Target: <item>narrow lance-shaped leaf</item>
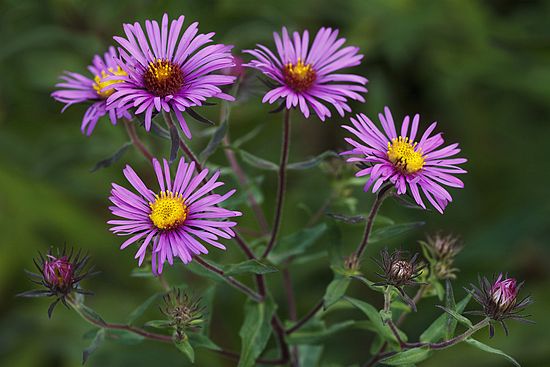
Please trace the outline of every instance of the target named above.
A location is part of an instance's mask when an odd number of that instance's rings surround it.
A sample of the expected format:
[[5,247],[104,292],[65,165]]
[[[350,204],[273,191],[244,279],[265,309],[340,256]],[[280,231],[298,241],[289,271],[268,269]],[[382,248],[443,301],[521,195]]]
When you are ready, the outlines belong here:
[[110,157],[100,161],[89,171],[94,172],[95,172],[100,169],[109,167],[121,159],[128,149],[132,144],[131,142],[127,142],[121,147],[111,156]]
[[275,266],[262,262],[256,259],[250,259],[240,263],[227,265],[223,267],[223,269],[226,275],[232,275],[245,273],[262,274],[277,272],[278,270]]
[[312,168],[317,166],[324,160],[330,157],[339,157],[337,153],[333,151],[325,151],[319,155],[306,161],[290,163],[287,167],[288,170],[303,170]]
[[293,345],[296,344],[319,344],[330,337],[337,333],[350,328],[356,324],[356,321],[352,320],[348,320],[330,326],[322,331],[302,331],[300,330],[293,333],[287,338],[288,343]]
[[245,315],[245,319],[239,333],[242,342],[241,351],[241,356],[237,367],[251,367],[256,365],[256,360],[260,355],[266,346],[270,336],[271,330],[270,322],[275,311],[276,307],[272,300],[268,298],[263,302],[255,302],[247,299],[244,311]]
[[93,352],[100,346],[103,341],[105,337],[105,329],[101,328],[102,329],[98,329],[96,334],[90,345],[83,351],[82,360],[82,364],[85,364],[88,359]]
[[188,358],[191,363],[194,363],[195,357],[193,346],[190,344],[189,339],[186,335],[185,337],[178,341],[175,337],[174,340],[174,344],[177,348],[179,350]]
[[[420,339],[421,342],[437,342],[443,339],[446,333],[447,327],[446,329],[447,319],[448,315],[446,313],[441,315],[421,334]],[[471,298],[471,295],[467,295],[467,296],[456,304],[455,312],[462,313],[469,302]],[[454,328],[452,332],[454,335]]]
[[215,131],[207,145],[203,151],[199,155],[200,160],[203,162],[207,160],[217,149],[227,133],[228,127],[228,123],[225,119]]
[[179,133],[175,125],[171,125],[170,128],[171,143],[170,156],[169,160],[170,164],[174,162],[177,157],[177,153],[179,148],[179,142],[180,138]]
[[151,296],[133,311],[129,315],[127,320],[127,324],[130,325],[135,321],[141,316],[142,316],[147,309],[157,300],[162,296],[162,293],[155,293],[155,294]]
[[420,221],[418,222],[414,222],[397,224],[388,226],[374,230],[372,234],[369,239],[369,243],[373,243],[383,241],[388,239],[418,228],[424,225],[425,222]]
[[326,231],[328,227],[324,222],[314,227],[303,229],[297,232],[282,238],[277,246],[269,256],[269,260],[276,264],[278,264],[290,257],[299,255],[303,253],[319,239]]
[[243,150],[238,150],[239,154],[241,158],[246,163],[256,168],[265,170],[278,171],[278,165],[272,162],[256,156]]
[[341,299],[344,296],[351,281],[351,278],[343,275],[339,273],[335,273],[334,278],[328,286],[326,290],[325,294],[323,298],[324,304],[323,306],[325,310]]
[[467,340],[465,341],[469,344],[483,351],[490,353],[499,355],[505,358],[510,362],[517,367],[521,367],[519,363],[512,357],[508,355],[502,351],[498,349],[491,347],[472,338],[465,339]]
[[399,352],[382,360],[381,359],[381,363],[392,366],[405,366],[420,362],[428,358],[431,352],[428,348],[415,348]]

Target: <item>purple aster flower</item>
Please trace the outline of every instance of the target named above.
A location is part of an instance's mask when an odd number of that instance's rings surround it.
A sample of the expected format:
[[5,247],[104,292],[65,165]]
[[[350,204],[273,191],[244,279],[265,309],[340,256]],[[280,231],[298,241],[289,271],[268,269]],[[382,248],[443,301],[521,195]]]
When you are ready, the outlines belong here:
[[282,37],[274,32],[274,38],[277,50],[277,55],[263,45],[258,45],[256,49],[243,51],[257,58],[245,65],[259,70],[276,83],[273,89],[268,92],[263,98],[263,102],[273,103],[280,98],[286,99],[286,109],[298,106],[305,117],[310,117],[310,106],[322,121],[331,116],[331,112],[324,103],[332,104],[341,116],[352,110],[347,103],[347,98],[364,102],[364,97],[360,94],[368,92],[364,86],[367,82],[366,78],[357,75],[337,73],[341,69],[359,65],[363,55],[357,54],[360,48],[349,46],[342,48],[345,38],[338,38],[338,31],[330,28],[320,28],[310,48],[309,41],[309,33],[306,29],[302,35],[294,31],[292,39],[284,26],[282,32]]
[[227,239],[234,237],[234,232],[230,229],[237,224],[232,221],[224,221],[224,219],[242,215],[237,211],[233,211],[217,206],[236,191],[232,190],[221,196],[210,192],[225,183],[217,181],[221,172],[216,172],[206,183],[202,184],[208,173],[208,168],[195,175],[195,162],[187,163],[181,157],[174,180],[172,180],[168,163],[165,159],[162,166],[155,158],[153,164],[160,190],[156,193],[149,189],[129,165],[123,171],[125,176],[138,193],[133,193],[125,188],[113,183],[110,200],[115,205],[110,207],[111,213],[123,219],[111,220],[107,223],[113,225],[111,231],[119,235],[128,235],[132,236],[121,245],[122,250],[138,240],[143,240],[135,256],[142,265],[149,248],[152,255],[152,269],[155,274],[160,274],[166,261],[173,266],[173,257],[178,257],[185,263],[189,263],[194,255],[207,254],[208,251],[201,241],[224,250],[225,246],[218,242],[219,237]]
[[108,99],[109,108],[117,108],[136,107],[135,114],[145,113],[145,128],[150,131],[152,115],[156,111],[174,112],[186,136],[191,139],[191,133],[181,112],[194,106],[201,106],[208,98],[213,97],[233,101],[233,97],[223,92],[220,87],[234,82],[235,76],[213,74],[213,72],[235,65],[230,51],[232,46],[217,44],[202,47],[211,41],[214,33],[198,34],[198,22],[193,23],[182,33],[184,15],[172,21],[169,28],[168,14],[164,14],[160,27],[157,21],[145,21],[146,34],[139,23],[127,24],[123,26],[126,37],[113,37],[122,47],[120,51],[121,58],[120,65],[129,74],[123,78],[124,82]]
[[91,103],[83,117],[81,128],[82,132],[89,136],[92,132],[100,118],[108,113],[112,124],[116,124],[117,120],[123,117],[130,120],[131,116],[124,107],[112,109],[107,112],[106,103],[107,99],[114,91],[114,87],[120,82],[122,77],[126,75],[125,71],[117,65],[116,59],[116,51],[114,47],[110,47],[103,57],[99,55],[95,55],[88,69],[93,76],[93,80],[87,77],[78,73],[70,72],[66,72],[60,78],[64,81],[55,85],[60,89],[51,94],[54,99],[66,104],[62,112],[67,108],[73,104],[80,103]]
[[466,171],[456,166],[467,161],[463,158],[450,158],[461,152],[456,143],[440,148],[445,143],[441,133],[432,135],[437,123],[432,123],[420,138],[416,141],[420,116],[416,114],[412,120],[408,115],[404,118],[401,127],[400,134],[397,133],[392,115],[388,107],[384,107],[384,114],[380,113],[379,118],[383,128],[383,132],[367,117],[363,114],[359,114],[354,118],[350,118],[353,126],[342,126],[360,139],[345,138],[347,142],[353,146],[352,150],[340,153],[344,155],[354,155],[354,157],[348,158],[347,162],[357,162],[366,165],[355,175],[358,177],[370,175],[363,190],[367,191],[372,185],[374,193],[387,181],[391,182],[399,195],[407,193],[407,186],[417,204],[426,208],[421,196],[420,190],[432,205],[441,213],[452,198],[443,185],[452,187],[463,188],[462,181],[452,175],[466,173]]

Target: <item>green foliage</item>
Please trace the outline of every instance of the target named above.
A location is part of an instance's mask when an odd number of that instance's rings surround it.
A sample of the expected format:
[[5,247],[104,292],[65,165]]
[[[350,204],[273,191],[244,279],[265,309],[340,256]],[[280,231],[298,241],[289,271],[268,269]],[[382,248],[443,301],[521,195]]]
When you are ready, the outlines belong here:
[[428,348],[420,347],[422,348],[415,348],[399,352],[391,356],[381,360],[381,363],[392,366],[409,366],[412,364],[424,361],[426,359],[430,356],[431,352]]
[[521,367],[519,363],[512,357],[510,356],[498,349],[491,347],[472,338],[468,338],[465,342],[483,351],[490,353],[499,355],[505,358],[510,362],[517,367]]
[[267,344],[271,331],[271,319],[277,307],[270,298],[269,298],[259,303],[247,300],[244,310],[245,319],[239,332],[241,339],[241,354],[238,367],[249,367],[254,366],[257,359]]
[[274,266],[258,260],[256,259],[251,259],[236,264],[232,264],[223,266],[223,269],[226,275],[233,275],[246,273],[261,274],[266,274],[276,272],[279,270]]

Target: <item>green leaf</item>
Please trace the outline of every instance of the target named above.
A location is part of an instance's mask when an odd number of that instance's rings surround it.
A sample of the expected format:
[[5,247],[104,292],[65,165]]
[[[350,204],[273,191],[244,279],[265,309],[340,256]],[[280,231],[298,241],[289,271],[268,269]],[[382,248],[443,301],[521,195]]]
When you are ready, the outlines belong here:
[[327,288],[323,299],[324,303],[323,308],[326,310],[344,296],[351,281],[351,278],[350,278],[338,273],[335,273],[334,278],[329,284]]
[[178,340],[174,339],[174,343],[177,348],[183,353],[184,353],[191,363],[194,363],[195,356],[193,347],[190,343],[189,339],[186,335],[182,340]]
[[[449,309],[456,310],[456,304],[452,287],[451,282],[448,278],[445,284],[446,285],[445,290],[446,290],[445,301],[445,306]],[[446,325],[446,339],[450,339],[453,335],[457,325],[457,321],[452,317],[448,314]]]
[[491,347],[472,338],[469,338],[464,341],[469,344],[483,351],[494,354],[500,355],[507,359],[509,361],[514,365],[518,367],[521,367],[519,363],[512,357],[508,355],[502,351],[498,349]]
[[172,326],[170,321],[166,320],[151,320],[147,322],[146,322],[144,326],[146,327],[150,327],[154,328],[161,329],[171,328]]
[[212,350],[219,351],[222,349],[216,344],[207,336],[203,334],[197,333],[187,333],[188,336],[190,344],[195,348],[204,348]]
[[409,365],[420,362],[428,358],[431,353],[431,351],[425,347],[415,348],[399,352],[387,358],[381,360],[381,363],[392,366],[402,366]]
[[466,326],[467,327],[472,329],[473,325],[469,319],[463,316],[459,313],[455,311],[442,306],[436,306],[444,311],[454,318],[459,322]]
[[418,220],[418,222],[414,222],[397,224],[381,228],[374,230],[372,234],[369,239],[369,243],[373,243],[387,240],[388,239],[418,228],[424,225],[426,223]]
[[306,161],[292,163],[288,164],[287,169],[290,170],[304,170],[312,168],[318,166],[321,162],[327,158],[332,157],[340,157],[337,153],[333,151],[325,151],[319,155]]
[[223,269],[226,275],[232,275],[245,273],[262,274],[277,272],[278,270],[274,265],[266,264],[256,259],[250,259],[240,263],[227,265],[223,267]]
[[94,172],[95,172],[100,169],[109,167],[121,159],[128,149],[132,144],[131,142],[126,142],[123,146],[118,149],[113,155],[108,158],[107,158],[96,163],[96,165],[89,171]]
[[100,346],[103,341],[105,337],[105,329],[101,328],[102,329],[98,329],[96,334],[90,345],[83,351],[82,360],[82,364],[85,364],[88,359],[93,352]]
[[292,345],[299,344],[317,344],[321,343],[326,339],[335,334],[346,329],[348,329],[354,325],[357,322],[353,320],[349,320],[332,325],[324,330],[318,331],[297,331],[291,334],[287,338],[287,342]]
[[372,323],[372,326],[377,330],[378,334],[384,339],[390,341],[397,342],[397,341],[390,328],[385,324],[383,322],[378,310],[373,306],[367,303],[350,297],[346,297],[345,299],[357,308],[363,312]]
[[138,344],[144,340],[145,340],[145,337],[127,330],[106,329],[106,337],[109,339],[117,342],[124,345],[133,345]]
[[86,318],[90,318],[97,322],[98,323],[102,324],[106,324],[106,323],[101,317],[98,313],[89,307],[82,303],[80,303],[76,306],[75,310],[83,317]]
[[200,161],[205,162],[217,149],[225,136],[226,136],[228,128],[228,122],[226,118],[215,131],[212,136],[210,140],[205,148],[199,155]]
[[127,324],[130,325],[140,317],[144,314],[144,313],[151,305],[154,302],[162,296],[162,293],[157,293],[151,296],[133,311],[129,315],[127,320]]
[[180,137],[179,132],[175,125],[171,124],[170,128],[171,146],[169,160],[170,164],[175,161],[179,149],[179,145]]
[[342,260],[342,234],[340,229],[335,223],[329,224],[328,237],[328,254],[331,265],[336,267],[341,266]]
[[[208,270],[194,261],[193,261],[185,265],[185,270],[186,269],[199,276],[211,279],[211,280],[224,282],[225,278],[218,274]],[[223,267],[211,260],[207,260],[203,259],[203,261],[219,268]]]
[[318,366],[320,362],[322,353],[324,348],[322,345],[298,345],[299,362],[298,366],[312,366],[310,367]]
[[[446,331],[447,318],[447,314],[442,314],[421,334],[420,339],[421,342],[437,342],[443,339],[445,335]],[[469,302],[471,298],[471,295],[468,295],[457,304],[455,309],[457,313],[462,313]]]
[[[202,294],[202,304],[205,308],[210,316],[214,314],[213,305],[214,307],[214,298],[216,290],[216,284],[213,284],[205,290]],[[206,317],[199,332],[205,335],[209,335],[210,325],[212,317]]]
[[371,289],[377,292],[384,293],[385,289],[384,288],[386,287],[382,286],[377,286],[373,284],[375,283],[360,275],[353,275],[352,278],[358,280],[369,287]]
[[272,300],[269,298],[262,302],[255,302],[251,300],[246,301],[244,311],[245,319],[239,333],[242,342],[241,349],[241,357],[237,367],[251,367],[256,365],[256,360],[265,348],[269,339],[271,332],[271,320],[276,308]]
[[326,231],[328,227],[324,222],[314,227],[303,229],[290,235],[283,237],[270,255],[269,260],[275,264],[279,264],[290,257],[299,255],[303,253],[317,241]]
[[265,124],[261,124],[246,134],[239,138],[234,140],[231,145],[234,148],[238,148],[243,144],[255,138],[265,126]]
[[278,165],[272,162],[256,156],[243,150],[238,150],[239,154],[244,162],[256,168],[265,170],[278,171],[279,169]]

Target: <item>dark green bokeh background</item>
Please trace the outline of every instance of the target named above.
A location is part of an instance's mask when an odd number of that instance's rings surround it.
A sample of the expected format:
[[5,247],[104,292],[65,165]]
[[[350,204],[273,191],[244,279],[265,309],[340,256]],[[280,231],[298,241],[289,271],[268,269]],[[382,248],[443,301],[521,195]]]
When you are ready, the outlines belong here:
[[[424,125],[435,119],[449,141],[459,141],[468,161],[464,190],[452,190],[454,199],[444,215],[402,208],[390,202],[381,211],[397,221],[426,220],[426,227],[384,245],[416,249],[416,241],[428,231],[442,229],[461,234],[467,246],[458,261],[461,270],[455,291],[458,298],[464,295],[462,288],[480,272],[488,275],[501,270],[526,281],[526,291],[537,300],[530,310],[537,325],[511,324],[511,336],[505,337],[500,329],[490,344],[512,354],[525,366],[550,366],[550,321],[548,221],[550,217],[548,143],[550,132],[550,1],[468,1],[390,0],[321,1],[317,0],[229,1],[47,1],[3,0],[0,5],[0,230],[2,234],[0,264],[0,366],[79,366],[82,350],[90,343],[81,337],[89,328],[74,314],[59,306],[52,320],[46,319],[47,300],[14,299],[15,294],[31,287],[22,270],[32,267],[32,256],[51,245],[73,244],[89,251],[102,274],[83,284],[97,293],[88,303],[109,320],[121,320],[159,286],[154,280],[128,277],[135,264],[132,250],[118,251],[121,240],[107,231],[109,185],[112,181],[123,182],[121,170],[126,161],[150,178],[149,166],[133,149],[113,167],[93,173],[88,172],[96,162],[108,156],[126,141],[124,129],[102,121],[89,139],[78,131],[84,106],[73,107],[61,115],[61,105],[48,97],[62,69],[83,72],[91,57],[112,43],[111,36],[122,33],[121,23],[160,17],[165,10],[173,17],[184,13],[187,25],[198,19],[202,32],[216,31],[216,41],[235,44],[236,53],[259,42],[272,46],[271,32],[286,24],[292,31],[333,25],[366,56],[362,65],[354,71],[370,78],[367,103],[354,108],[374,118],[384,105],[390,105],[395,115],[420,112]],[[236,138],[265,123],[265,129],[244,148],[267,159],[278,159],[280,115],[269,115],[258,93],[233,109],[230,132]],[[124,347],[108,341],[89,361],[88,366],[117,366],[186,365],[183,356],[170,346],[150,342]],[[319,169],[291,173],[283,229],[288,234],[304,225],[306,218],[298,203],[317,209],[329,193],[327,177]],[[321,124],[315,117],[305,121],[295,113],[291,161],[303,160],[327,149],[344,149],[340,116]],[[231,289],[221,288],[216,296],[212,338],[222,346],[238,350],[243,297]],[[299,311],[303,315],[322,295],[331,275],[326,259],[294,269]],[[350,331],[330,339],[324,354],[327,366],[363,362],[372,336],[363,331]],[[507,366],[507,361],[463,345],[438,353],[420,366]],[[434,300],[427,300],[404,327],[414,338],[435,318]],[[179,265],[167,273],[171,283],[186,282],[200,293],[210,282],[192,276]],[[244,165],[250,175],[264,175],[265,211],[271,219],[276,178],[273,173],[258,172]],[[361,227],[341,225],[347,251],[352,251],[360,236]],[[199,350],[197,366],[231,366],[235,364]],[[243,258],[230,242],[226,254],[213,250],[212,257],[225,264]],[[208,137],[199,137],[203,125],[190,121],[195,135],[192,145],[197,150],[204,148]],[[350,292],[380,305],[380,297],[355,284]],[[356,190],[360,213],[368,210],[373,195]],[[276,299],[284,300],[278,273],[268,276]],[[158,156],[168,154],[169,146],[156,138],[148,138],[141,132],[147,142],[156,146]],[[252,229],[257,224],[245,207],[241,225]],[[223,154],[217,153],[211,162],[225,166]],[[202,110],[216,120],[218,106]],[[372,262],[365,262],[365,271],[372,273]],[[153,308],[148,317],[159,318],[158,312]],[[285,305],[280,305],[281,315],[287,316]],[[327,243],[319,243],[314,250],[322,250]],[[371,255],[381,246],[372,246]]]

